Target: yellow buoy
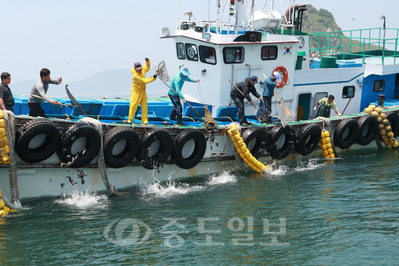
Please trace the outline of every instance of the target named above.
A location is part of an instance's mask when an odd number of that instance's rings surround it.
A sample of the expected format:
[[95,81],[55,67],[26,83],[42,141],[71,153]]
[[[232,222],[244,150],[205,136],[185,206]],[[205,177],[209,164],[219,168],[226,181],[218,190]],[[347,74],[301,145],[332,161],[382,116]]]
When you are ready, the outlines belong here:
[[364,111],[366,113],[371,114],[372,110],[371,108],[365,108]]

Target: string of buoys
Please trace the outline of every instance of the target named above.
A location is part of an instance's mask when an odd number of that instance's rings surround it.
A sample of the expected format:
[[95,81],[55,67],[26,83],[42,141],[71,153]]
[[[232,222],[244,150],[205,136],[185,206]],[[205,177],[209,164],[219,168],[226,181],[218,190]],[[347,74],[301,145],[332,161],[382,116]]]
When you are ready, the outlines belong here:
[[247,147],[236,125],[232,124],[230,127],[227,131],[228,134],[235,147],[237,152],[238,152],[241,159],[252,169],[257,172],[265,172],[268,167],[269,166],[266,166],[255,158]]
[[382,108],[378,107],[374,105],[368,105],[370,106],[366,107],[364,111],[369,114],[377,118],[379,132],[381,139],[384,143],[388,149],[394,148],[398,148],[399,144],[395,137],[389,122],[384,112],[382,112]]
[[333,149],[331,139],[331,135],[329,131],[327,130],[323,130],[321,134],[320,143],[320,150],[321,148],[323,158],[327,158],[331,159],[335,158],[334,150]]
[[6,128],[6,122],[4,118],[4,115],[2,110],[0,110],[0,163],[3,164],[9,164],[11,163],[11,159],[9,155],[10,151],[10,146],[9,148]]

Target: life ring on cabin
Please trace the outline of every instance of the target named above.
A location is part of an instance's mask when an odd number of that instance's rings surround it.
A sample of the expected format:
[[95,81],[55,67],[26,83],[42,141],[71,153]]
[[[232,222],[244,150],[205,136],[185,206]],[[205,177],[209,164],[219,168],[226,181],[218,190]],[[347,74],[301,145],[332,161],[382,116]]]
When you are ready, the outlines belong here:
[[287,126],[283,127],[282,125],[278,125],[278,126],[273,127],[271,131],[270,132],[271,139],[271,143],[269,147],[268,148],[268,152],[271,157],[275,159],[279,159],[280,160],[285,158],[292,152],[294,148],[295,138],[295,133],[293,129],[289,126]]
[[286,68],[282,66],[279,66],[273,70],[273,74],[274,72],[278,72],[280,74],[281,78],[281,82],[280,82],[276,84],[276,88],[281,88],[286,85],[286,84],[288,80],[288,72]]
[[168,158],[171,152],[172,148],[172,138],[166,130],[160,129],[154,129],[154,130],[146,132],[141,139],[138,153],[137,158],[139,162],[144,168],[149,169],[155,169],[164,164]]
[[386,115],[386,119],[388,120],[395,138],[399,135],[399,115],[397,113],[393,112],[387,112]]
[[204,155],[206,150],[206,140],[204,135],[200,132],[194,129],[186,129],[179,133],[175,138],[173,142],[172,158],[175,164],[181,168],[185,169],[189,169],[194,167],[200,162]]
[[322,130],[320,126],[316,124],[309,124],[304,127],[301,130],[298,134],[296,140],[296,149],[298,153],[304,156],[306,156],[312,153],[318,146],[321,136]]
[[260,157],[262,154],[262,149],[267,147],[270,145],[271,139],[270,141],[270,136],[268,132],[259,128],[253,127],[246,129],[242,135],[244,142],[251,153],[256,159]]
[[49,120],[45,119],[35,119],[29,121],[20,127],[17,132],[16,137],[16,143],[15,148],[16,152],[20,158],[24,161],[28,163],[37,163],[45,160],[55,153],[58,147],[61,140],[61,135],[54,123]]
[[98,154],[101,148],[101,137],[98,131],[89,124],[85,123],[78,123],[80,124],[75,124],[69,127],[66,132],[62,135],[61,140],[61,148],[57,152],[58,157],[62,163],[68,163],[70,167],[74,168],[78,168],[83,167],[90,163]]
[[137,134],[129,127],[123,127],[122,126],[113,128],[106,133],[104,139],[103,154],[104,152],[104,160],[106,165],[113,168],[121,168],[129,164],[136,157],[139,147],[139,139]]
[[357,137],[357,143],[361,145],[367,145],[374,140],[375,140],[375,137],[378,132],[378,122],[376,118],[376,117],[369,115],[365,115],[360,118],[357,122],[359,126],[359,131]]
[[354,120],[350,119],[346,119],[346,120],[341,121],[336,128],[334,135],[334,144],[340,148],[342,149],[346,149],[356,142],[359,130],[359,124]]

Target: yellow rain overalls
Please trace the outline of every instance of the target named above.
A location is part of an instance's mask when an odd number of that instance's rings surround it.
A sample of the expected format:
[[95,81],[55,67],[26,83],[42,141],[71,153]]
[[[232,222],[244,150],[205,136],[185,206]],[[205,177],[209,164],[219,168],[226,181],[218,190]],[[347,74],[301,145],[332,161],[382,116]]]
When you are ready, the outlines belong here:
[[143,124],[148,123],[148,107],[147,103],[146,84],[152,82],[156,80],[153,76],[149,78],[146,78],[146,74],[149,70],[151,65],[149,59],[144,67],[143,65],[141,72],[136,71],[134,67],[131,70],[132,76],[132,85],[130,99],[130,104],[128,117],[128,121],[130,124],[133,120],[139,104],[141,106],[142,110],[142,117],[141,119]]

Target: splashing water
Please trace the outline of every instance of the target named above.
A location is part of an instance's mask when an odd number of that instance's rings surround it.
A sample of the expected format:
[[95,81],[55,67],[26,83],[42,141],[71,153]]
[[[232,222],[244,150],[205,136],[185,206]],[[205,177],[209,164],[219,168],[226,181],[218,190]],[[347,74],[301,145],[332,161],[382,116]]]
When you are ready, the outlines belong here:
[[154,196],[158,198],[169,198],[174,196],[177,195],[187,194],[195,191],[199,191],[204,189],[204,187],[202,186],[190,186],[189,184],[176,182],[177,181],[168,181],[167,183],[155,182],[157,183],[147,184],[143,185],[141,188],[143,196],[150,195]]
[[223,171],[220,175],[216,176],[212,176],[208,183],[208,185],[216,185],[228,183],[235,183],[237,180],[235,176],[230,174],[228,171]]
[[62,204],[70,206],[75,206],[80,208],[93,207],[93,206],[98,207],[105,207],[108,203],[109,200],[107,196],[103,195],[97,195],[90,193],[86,191],[76,191],[71,194],[71,196],[64,199],[60,199],[56,200],[56,203]]
[[316,159],[314,160],[310,160],[306,162],[302,162],[298,161],[297,162],[294,167],[287,165],[281,165],[277,163],[274,163],[270,165],[272,170],[268,173],[269,175],[274,176],[281,176],[286,174],[290,172],[301,172],[313,170],[324,166],[324,162],[319,160],[320,159]]

